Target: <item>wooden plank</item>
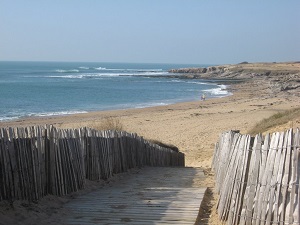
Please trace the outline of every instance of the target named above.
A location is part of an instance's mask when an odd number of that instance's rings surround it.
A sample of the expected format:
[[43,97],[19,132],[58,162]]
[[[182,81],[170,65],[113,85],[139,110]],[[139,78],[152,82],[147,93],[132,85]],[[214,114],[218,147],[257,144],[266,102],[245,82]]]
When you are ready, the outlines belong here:
[[261,194],[262,192],[261,199],[261,211],[259,212],[260,224],[265,224],[266,217],[268,213],[269,210],[271,210],[269,204],[269,199],[270,185],[272,173],[276,156],[276,151],[278,144],[280,133],[274,133],[272,136],[271,140],[270,149],[268,156],[267,165],[264,176],[262,182],[262,187]]
[[246,185],[247,179],[247,169],[249,165],[249,157],[251,154],[250,147],[250,143],[251,139],[250,135],[243,135],[245,138],[244,143],[240,150],[242,153],[242,158],[240,166],[240,172],[238,173],[239,177],[236,181],[240,182],[240,186],[238,190],[237,204],[235,204],[235,212],[234,223],[239,223],[240,218],[241,217],[245,214],[242,213],[244,212],[240,210],[243,204],[244,198],[246,196],[244,196]]
[[[23,167],[23,163],[22,150],[23,146],[20,138],[15,137],[14,142],[16,158],[17,158],[17,166],[19,174],[19,181],[18,185],[20,189],[20,199],[24,199],[26,198],[25,183],[25,178],[24,172],[25,174]],[[12,132],[11,135],[13,135]]]
[[[224,182],[222,179],[218,181],[220,184],[223,183],[223,187],[220,191],[220,199],[218,204],[218,208],[219,218],[224,219],[226,218],[225,214],[229,216],[229,221],[232,221],[231,220],[235,214],[234,209],[235,206],[237,201],[236,202],[237,191],[239,188],[240,182],[237,178],[237,169],[239,164],[238,161],[240,158],[241,153],[240,148],[241,142],[243,142],[242,137],[240,134],[236,134],[234,138],[234,145],[226,145],[230,149],[224,149],[224,150],[233,152],[230,158],[230,163],[228,166],[227,174],[224,180]],[[225,162],[224,162],[218,166],[222,167],[224,167],[223,166]],[[228,138],[232,138],[229,135]],[[232,148],[232,150],[230,146],[234,147]],[[230,198],[232,198],[230,203]],[[230,209],[231,211],[228,210]],[[219,213],[221,212],[222,214]]]
[[31,171],[31,180],[33,196],[33,200],[37,201],[39,199],[38,188],[38,178],[37,173],[39,172],[37,155],[36,144],[35,128],[33,127],[29,127],[31,128],[27,128],[27,132],[29,135],[31,148],[29,148],[29,154],[28,154]]
[[[271,149],[271,151],[275,151],[276,156],[275,158],[273,170],[269,172],[271,173],[270,184],[269,189],[270,187],[269,200],[269,204],[268,208],[269,208],[267,215],[266,222],[266,224],[271,224],[271,220],[273,220],[272,216],[274,208],[274,203],[275,191],[278,173],[280,162],[282,151],[282,147],[284,140],[284,132],[280,132],[282,133],[279,133],[279,140],[278,145]],[[273,221],[276,223],[277,223],[277,221]]]
[[[290,200],[288,217],[289,219],[289,223],[291,224],[297,221],[294,221],[294,212],[296,216],[296,214],[299,209],[297,210],[294,208],[296,204],[297,205],[299,206],[299,204],[297,204],[297,201],[296,196],[299,195],[299,176],[296,175],[299,175],[298,166],[299,168],[299,147],[294,147],[293,150],[292,161],[292,165],[291,184],[290,182],[291,188],[291,195]],[[290,142],[297,146],[300,143],[294,142],[296,141],[292,141]],[[296,188],[298,191],[298,193],[297,193],[296,192]],[[298,183],[298,188],[297,186]]]
[[294,219],[294,223],[296,223],[300,224],[300,193],[299,189],[300,177],[300,135],[299,128],[297,128],[297,130],[295,134],[294,150],[297,152],[296,155],[296,160],[297,164],[296,169],[297,174],[296,175],[297,178],[295,186],[296,185],[298,185],[297,194],[298,198],[296,200],[295,206]]
[[37,191],[37,199],[39,199],[43,197],[44,196],[43,189],[43,185],[42,183],[43,177],[42,173],[44,172],[44,169],[42,165],[42,156],[43,152],[42,147],[42,138],[41,127],[37,126],[32,128],[34,133],[35,141],[35,156],[36,160],[35,165],[36,175],[36,179],[37,185],[36,183]]
[[71,148],[73,152],[74,157],[76,162],[76,171],[78,186],[79,189],[83,189],[84,187],[85,182],[84,167],[83,150],[81,147],[81,137],[80,130],[73,130],[72,134],[73,142],[73,147]]
[[246,210],[246,223],[247,225],[251,225],[252,223],[253,209],[255,192],[256,190],[258,177],[259,175],[259,166],[261,155],[262,139],[261,135],[256,135],[252,151],[251,162],[252,160],[251,167],[248,173],[249,173],[248,178],[249,178],[247,182],[248,192],[248,196],[247,201],[243,201],[245,202],[244,207],[245,212]]
[[24,128],[17,128],[16,131],[17,135],[18,145],[19,149],[18,150],[19,156],[20,170],[22,173],[22,189],[23,194],[22,198],[25,199],[31,200],[30,195],[30,185],[28,172],[27,159],[27,149],[26,140],[24,137]]
[[285,161],[284,166],[284,172],[282,180],[281,197],[282,195],[282,204],[278,206],[279,210],[280,218],[280,225],[283,225],[288,222],[288,219],[285,219],[287,202],[287,195],[289,183],[290,170],[291,170],[290,166],[291,162],[292,142],[291,144],[292,138],[292,130],[289,130],[288,133],[286,142],[287,144]]
[[4,128],[0,128],[0,168],[1,166],[0,175],[0,182],[3,184],[0,187],[0,201],[5,199],[6,193],[5,182],[5,178],[4,163],[5,165],[4,158],[4,151],[5,147],[4,134],[5,131]]
[[69,193],[71,192],[78,191],[79,187],[78,182],[78,176],[80,173],[80,171],[78,169],[78,164],[77,166],[78,161],[77,161],[75,153],[75,148],[76,150],[74,143],[75,140],[72,137],[71,130],[70,130],[65,134],[66,136],[65,142],[66,152],[66,159],[69,166],[68,165],[69,172],[69,176],[70,188]]
[[3,157],[6,158],[5,170],[5,174],[4,177],[6,177],[8,182],[7,185],[7,194],[11,196],[9,200],[13,201],[19,199],[20,199],[20,190],[18,186],[18,177],[17,158],[16,160],[14,141],[9,137],[12,133],[12,129],[9,129],[4,131],[3,135],[5,136],[6,141],[3,142],[5,142],[4,153]]
[[263,144],[261,148],[260,156],[261,156],[259,164],[259,172],[258,176],[257,185],[255,196],[255,201],[253,207],[253,224],[259,224],[258,214],[259,208],[260,195],[260,191],[262,183],[263,176],[265,172],[267,157],[269,148],[270,140],[270,135],[268,134],[267,133],[264,139]]
[[284,176],[284,166],[287,150],[288,145],[289,131],[286,131],[283,138],[283,144],[278,147],[280,147],[279,149],[281,154],[280,156],[280,160],[277,177],[276,183],[274,184],[276,188],[275,193],[274,205],[273,210],[273,220],[272,218],[273,223],[275,223],[279,224],[280,222],[279,210],[280,206],[282,203],[282,197],[281,193],[282,193],[281,189],[283,188],[282,185],[282,180]]
[[1,157],[0,160],[1,160],[2,170],[2,184],[4,185],[1,185],[2,190],[1,191],[2,199],[7,200],[9,200],[11,196],[10,197],[10,192],[9,181],[7,175],[8,169],[7,167],[8,163],[8,159],[7,155],[9,140],[7,133],[7,131],[3,129],[1,133],[2,139]]
[[87,224],[91,221],[102,224],[124,224],[125,220],[129,224],[194,224],[196,220],[201,202],[205,192],[205,188],[201,188],[197,186],[192,187],[195,176],[205,177],[201,169],[191,168],[179,168],[157,167],[153,168],[147,167],[137,174],[120,180],[110,186],[77,198],[66,204],[66,209],[73,214],[65,216],[63,224]]
[[259,186],[257,189],[256,200],[257,198],[257,200],[255,204],[254,215],[253,225],[254,224],[258,225],[261,222],[260,217],[262,210],[263,199],[263,195],[265,187],[266,177],[267,174],[268,156],[270,145],[270,140],[271,142],[270,136],[268,133],[265,137],[263,146],[262,147],[262,152],[261,157],[262,155],[260,167],[259,178],[258,183],[259,181]]

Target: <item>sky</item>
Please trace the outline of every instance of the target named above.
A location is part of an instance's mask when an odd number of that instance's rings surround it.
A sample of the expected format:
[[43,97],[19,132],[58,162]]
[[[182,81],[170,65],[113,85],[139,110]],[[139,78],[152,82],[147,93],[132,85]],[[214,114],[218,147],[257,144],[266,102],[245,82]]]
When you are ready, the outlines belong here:
[[253,0],[249,1],[229,0],[87,0],[0,0],[0,61],[65,61],[98,62],[173,63],[218,64],[247,62],[275,62],[300,61],[300,0]]

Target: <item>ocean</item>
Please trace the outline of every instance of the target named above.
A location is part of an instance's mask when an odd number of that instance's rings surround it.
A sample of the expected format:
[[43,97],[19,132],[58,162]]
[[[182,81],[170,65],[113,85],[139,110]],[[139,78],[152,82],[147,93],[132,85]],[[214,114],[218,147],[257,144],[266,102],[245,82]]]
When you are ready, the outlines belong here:
[[230,94],[226,89],[226,85],[220,85],[207,80],[199,80],[170,78],[171,73],[167,71],[171,69],[189,67],[204,67],[210,65],[166,64],[119,63],[99,63],[77,62],[6,62],[2,61],[0,64],[0,121],[6,121],[19,119],[24,117],[41,116],[50,116],[83,113],[94,111],[135,108],[142,108],[169,104],[187,101],[199,100],[204,92],[207,98],[217,98],[226,96]]

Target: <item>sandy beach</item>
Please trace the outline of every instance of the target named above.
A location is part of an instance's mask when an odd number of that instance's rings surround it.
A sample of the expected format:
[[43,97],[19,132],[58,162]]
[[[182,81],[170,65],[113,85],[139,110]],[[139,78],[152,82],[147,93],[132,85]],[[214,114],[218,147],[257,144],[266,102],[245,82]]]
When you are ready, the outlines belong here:
[[210,168],[211,158],[213,154],[214,147],[214,143],[218,140],[218,136],[224,131],[231,130],[240,130],[242,134],[247,132],[261,120],[279,112],[299,106],[300,102],[298,97],[284,93],[274,94],[269,92],[267,85],[259,80],[250,80],[243,83],[230,85],[229,88],[233,95],[227,97],[215,99],[208,99],[204,101],[187,102],[163,106],[152,107],[148,108],[93,112],[81,114],[53,117],[31,117],[20,120],[0,123],[0,127],[19,126],[27,126],[51,124],[60,128],[70,128],[89,127],[98,129],[106,118],[116,118],[122,123],[124,131],[135,133],[147,139],[153,139],[177,146],[181,152],[186,153],[186,165],[206,168]]
[[[229,88],[233,95],[227,97],[216,99],[208,99],[204,101],[200,101],[179,103],[171,105],[148,108],[94,112],[82,114],[71,115],[60,117],[47,117],[30,118],[14,121],[0,123],[0,127],[17,126],[26,126],[52,124],[61,128],[77,128],[86,126],[98,129],[105,118],[111,117],[119,119],[123,126],[124,130],[135,133],[147,139],[153,139],[177,146],[186,156],[186,165],[194,167],[202,167],[206,172],[208,178],[200,183],[213,189],[214,185],[213,178],[213,172],[210,171],[212,158],[215,144],[220,134],[225,131],[230,130],[240,130],[241,133],[246,133],[261,120],[279,112],[300,106],[300,98],[295,95],[284,92],[276,93],[272,93],[268,87],[268,82],[263,82],[259,79],[252,79],[245,82],[230,85]],[[210,223],[216,224],[217,220],[213,211]],[[293,122],[292,126],[296,127],[300,127],[300,121],[298,120]],[[216,198],[216,194],[212,197]]]

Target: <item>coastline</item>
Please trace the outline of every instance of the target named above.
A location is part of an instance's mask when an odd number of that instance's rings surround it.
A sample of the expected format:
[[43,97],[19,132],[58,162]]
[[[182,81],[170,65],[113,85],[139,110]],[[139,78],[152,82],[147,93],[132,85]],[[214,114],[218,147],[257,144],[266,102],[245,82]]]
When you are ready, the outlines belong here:
[[64,115],[85,112],[113,110],[132,108],[139,108],[170,104],[185,101],[193,101],[198,99],[198,95],[206,88],[211,95],[223,96],[226,95],[216,83],[203,83],[201,80],[179,79],[170,78],[168,70],[172,68],[177,68],[181,66],[191,66],[191,64],[166,64],[120,63],[85,63],[75,62],[71,63],[61,62],[0,62],[0,75],[1,79],[0,83],[3,99],[0,109],[0,121],[18,120],[27,117]]
[[[124,131],[135,133],[147,139],[153,139],[177,146],[186,156],[186,166],[202,167],[207,179],[200,181],[194,178],[198,185],[210,188],[213,192],[214,186],[214,175],[211,169],[211,163],[214,150],[214,146],[220,134],[225,131],[230,130],[240,130],[241,133],[247,133],[257,123],[273,114],[300,106],[300,97],[296,94],[285,91],[275,92],[270,87],[270,83],[268,79],[260,78],[255,78],[236,83],[230,84],[229,90],[233,95],[221,98],[208,99],[204,101],[199,101],[185,102],[168,105],[144,108],[104,111],[91,112],[87,113],[61,116],[43,117],[31,117],[16,121],[0,122],[0,128],[10,126],[15,127],[51,124],[60,128],[71,128],[88,127],[95,128],[99,127],[103,120],[110,117],[117,118],[123,125]],[[49,196],[41,201],[37,206],[42,208],[40,211],[48,213],[35,213],[36,218],[49,219],[51,215],[58,217],[56,212],[60,210],[64,203],[70,200],[71,196],[59,197]],[[18,212],[21,217],[26,219],[23,224],[32,224],[32,220],[28,211],[22,204],[16,203],[15,210],[9,211],[15,216],[14,212]],[[208,224],[223,224],[219,221],[215,211],[216,201],[217,197],[216,193],[212,193],[210,197],[212,208]],[[75,196],[89,191],[93,188],[99,188],[103,183],[99,184],[95,184],[91,182],[86,189],[79,193],[74,194]],[[300,127],[300,120],[289,125],[295,127]],[[114,179],[118,180],[118,175]]]
[[298,96],[289,96],[285,93],[276,94],[270,93],[267,87],[267,82],[261,82],[261,80],[255,79],[229,85],[229,91],[234,94],[226,97],[208,99],[204,101],[198,101],[184,102],[167,105],[142,108],[115,110],[99,111],[68,115],[43,117],[29,117],[11,121],[0,122],[0,127],[19,127],[51,124],[60,128],[70,128],[89,127],[97,129],[104,120],[109,117],[118,118],[123,125],[124,131],[135,133],[147,139],[155,139],[167,143],[175,145],[186,155],[186,165],[209,168],[211,159],[213,152],[213,146],[221,132],[228,130],[239,130],[244,133],[251,129],[256,123],[263,119],[268,117],[277,112],[295,107],[299,101]]
[[39,121],[51,119],[53,118],[73,116],[79,115],[91,114],[83,117],[89,117],[90,115],[97,114],[101,112],[107,112],[109,113],[115,111],[134,110],[167,106],[171,105],[184,103],[189,102],[194,102],[201,98],[201,93],[206,93],[206,98],[209,99],[222,98],[227,97],[232,95],[232,94],[227,87],[231,84],[228,80],[227,83],[224,79],[224,84],[220,82],[215,81],[213,82],[209,81],[206,83],[213,83],[218,87],[211,89],[199,90],[199,96],[189,97],[185,99],[167,99],[162,101],[152,102],[136,103],[124,105],[120,105],[108,107],[101,108],[92,110],[88,109],[76,109],[68,111],[68,109],[61,111],[46,112],[34,113],[29,113],[23,116],[16,116],[11,118],[3,116],[4,117],[0,117],[0,128],[2,124],[19,124],[22,126],[22,121],[29,121],[35,124],[35,121]]

